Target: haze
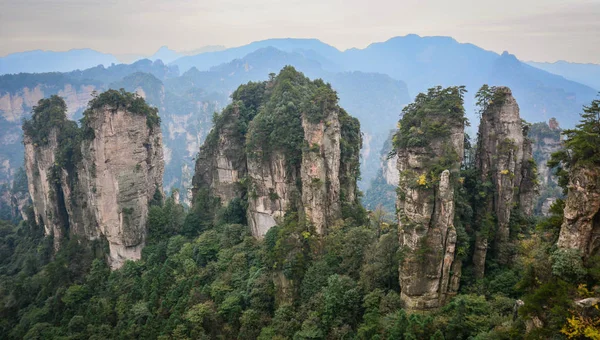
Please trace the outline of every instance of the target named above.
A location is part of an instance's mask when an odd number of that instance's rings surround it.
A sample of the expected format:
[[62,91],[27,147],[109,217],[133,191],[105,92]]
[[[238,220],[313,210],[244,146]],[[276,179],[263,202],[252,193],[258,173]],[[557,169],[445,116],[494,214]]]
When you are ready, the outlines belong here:
[[178,51],[192,50],[207,45],[239,46],[253,41],[276,37],[317,38],[342,50],[353,47],[364,47],[372,42],[383,41],[395,36],[410,34],[451,36],[461,42],[469,42],[496,52],[507,50],[524,60],[547,61],[566,60],[574,62],[600,63],[600,2],[581,0],[564,1],[556,0],[535,1],[513,0],[498,1],[444,0],[424,1],[420,0],[398,1],[373,0],[369,1],[277,0],[206,0],[200,1],[178,0],[169,1],[147,0],[0,0],[0,55],[35,49],[62,51],[74,48],[90,48],[117,55],[151,54],[164,44]]

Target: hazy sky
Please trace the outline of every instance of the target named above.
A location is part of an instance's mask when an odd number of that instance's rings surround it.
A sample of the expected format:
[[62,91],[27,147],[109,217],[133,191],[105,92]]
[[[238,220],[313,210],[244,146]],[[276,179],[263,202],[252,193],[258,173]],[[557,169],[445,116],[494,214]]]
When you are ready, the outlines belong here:
[[239,46],[253,41],[277,37],[317,38],[342,50],[352,47],[364,47],[372,42],[383,41],[395,36],[410,34],[451,36],[461,42],[469,42],[496,52],[507,50],[523,60],[554,61],[561,59],[578,62],[600,63],[600,0],[388,0],[295,0],[285,1],[263,0],[7,0],[0,0],[0,55],[34,49],[64,50],[87,47],[114,54],[151,54],[161,46],[166,45],[175,50],[191,50],[207,45]]

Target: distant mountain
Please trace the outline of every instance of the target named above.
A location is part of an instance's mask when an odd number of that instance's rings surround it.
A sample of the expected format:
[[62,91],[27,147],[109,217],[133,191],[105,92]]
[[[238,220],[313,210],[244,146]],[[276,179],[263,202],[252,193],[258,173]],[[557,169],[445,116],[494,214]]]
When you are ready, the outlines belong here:
[[273,47],[281,51],[301,55],[304,59],[319,63],[322,70],[330,72],[357,71],[384,74],[406,83],[411,97],[434,86],[465,85],[469,93],[464,99],[468,118],[476,125],[478,117],[475,111],[474,93],[484,84],[509,86],[513,89],[513,94],[520,104],[522,117],[531,122],[544,121],[551,117],[557,117],[566,127],[575,125],[582,106],[596,97],[596,90],[590,87],[540,69],[529,66],[508,53],[498,54],[467,43],[460,43],[449,37],[421,37],[417,35],[408,35],[401,37],[396,37],[384,42],[374,43],[363,49],[350,49],[342,52],[318,40],[312,39],[272,39],[255,42],[244,46],[179,58],[171,64],[178,65],[182,73],[193,67],[200,71],[207,71],[213,67],[244,56],[266,47]]
[[553,116],[565,126],[574,126],[579,120],[579,115],[583,105],[589,104],[596,96],[597,91],[587,86],[534,67],[520,61],[516,57],[505,52],[494,61],[489,72],[489,85],[504,85],[510,87],[520,106],[522,118],[530,122],[548,121]]
[[[67,99],[70,115],[76,117],[85,107],[93,91],[122,87],[143,94],[150,103],[159,107],[165,136],[167,167],[165,187],[187,187],[191,172],[190,165],[199,145],[210,129],[212,113],[229,103],[229,96],[240,84],[268,79],[269,73],[277,73],[286,65],[291,65],[311,78],[322,78],[338,91],[341,106],[360,120],[364,138],[362,154],[362,188],[376,176],[379,168],[379,153],[391,128],[395,127],[404,105],[410,102],[413,96],[434,86],[465,85],[469,91],[465,97],[466,112],[475,130],[478,122],[474,104],[474,93],[484,84],[509,86],[519,103],[522,117],[531,122],[545,121],[555,116],[565,128],[573,126],[578,120],[582,105],[587,104],[596,97],[596,89],[526,64],[509,53],[498,54],[473,45],[460,43],[450,37],[423,37],[408,35],[373,44],[363,49],[352,49],[343,52],[316,39],[273,39],[255,42],[244,46],[180,57],[166,65],[161,59],[171,60],[178,53],[163,47],[152,57],[158,60],[143,59],[129,65],[121,64],[108,67],[100,66],[64,73],[25,74],[0,76],[0,129],[0,165],[12,152],[7,151],[21,148],[19,123],[40,98],[57,93]],[[23,159],[12,155],[8,166],[0,167],[0,183],[9,179],[14,169]]]
[[170,49],[166,46],[162,46],[158,51],[148,58],[149,59],[153,61],[160,60],[166,64],[167,64],[185,55]]
[[74,49],[66,52],[58,52],[38,50],[11,54],[0,58],[0,74],[25,73],[60,72],[66,72],[79,69],[85,69],[99,65],[109,66],[114,63],[120,63],[115,56],[90,49]]
[[192,50],[179,52],[182,54],[187,56],[194,55],[207,52],[215,52],[224,50],[227,48],[223,45],[208,45]]
[[201,71],[206,71],[213,67],[245,56],[262,48],[268,47],[272,47],[285,52],[304,52],[313,54],[311,59],[335,60],[342,53],[334,47],[326,44],[316,39],[270,39],[251,43],[247,45],[227,49],[220,51],[203,53],[196,55],[182,57],[171,63],[177,65],[182,72],[184,72],[194,67]]
[[407,83],[412,96],[433,86],[465,85],[470,93],[464,98],[468,117],[471,121],[476,123],[477,118],[474,105],[474,94],[482,84],[509,86],[520,105],[522,118],[533,122],[544,121],[551,117],[556,117],[567,126],[573,126],[578,120],[578,113],[583,105],[589,103],[595,96],[596,91],[589,87],[539,69],[534,68],[518,60],[515,56],[505,52],[501,55],[480,48],[475,45],[460,43],[450,37],[420,37],[415,34],[391,39],[385,42],[372,44],[362,50],[354,49],[344,52],[341,62],[344,68],[372,72],[385,73],[396,79],[401,79]]
[[526,62],[528,64],[535,67],[564,77],[570,80],[579,82],[600,91],[600,64],[593,64],[573,63],[565,61],[558,61],[553,63],[535,62]]
[[179,69],[175,66],[167,66],[160,60],[152,61],[148,59],[142,59],[130,64],[120,64],[111,66],[107,68],[99,66],[80,71],[79,70],[70,72],[67,73],[70,78],[81,80],[88,79],[92,79],[100,81],[103,83],[111,83],[121,79],[125,76],[137,72],[142,72],[152,74],[157,78],[163,80],[179,76]]

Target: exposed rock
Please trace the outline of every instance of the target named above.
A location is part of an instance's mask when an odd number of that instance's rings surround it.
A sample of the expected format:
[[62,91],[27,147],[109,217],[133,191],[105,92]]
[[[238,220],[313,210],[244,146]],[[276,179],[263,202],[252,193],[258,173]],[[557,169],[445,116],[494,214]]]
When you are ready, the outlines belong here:
[[578,250],[585,259],[596,254],[600,248],[600,169],[596,168],[578,167],[570,170],[567,197],[565,203],[563,224],[562,224],[558,241],[558,247]]
[[0,219],[15,221],[23,220],[27,220],[28,218],[26,211],[26,208],[30,203],[29,193],[15,192],[4,188],[0,188]]
[[[46,142],[39,142],[40,137],[31,134],[37,130],[24,127],[25,161],[29,190],[33,203],[36,221],[44,226],[46,235],[54,237],[55,251],[59,248],[64,238],[73,235],[89,240],[103,238],[108,241],[111,268],[119,268],[125,260],[139,260],[145,242],[148,207],[157,190],[162,194],[162,179],[164,171],[162,135],[158,127],[149,123],[145,114],[130,112],[127,105],[116,106],[102,104],[86,111],[80,139],[69,133],[77,130],[73,122],[67,120],[64,111],[61,119],[43,117],[44,112],[35,113],[31,124],[46,119],[56,126],[50,128]],[[50,97],[60,105],[64,105],[64,101],[57,97]]]
[[[358,205],[356,183],[359,172],[359,153],[361,145],[358,121],[350,116],[337,105],[337,97],[329,86],[319,81],[312,82],[290,67],[285,67],[278,76],[266,82],[243,85],[233,94],[233,103],[223,110],[213,129],[200,149],[193,181],[193,193],[195,198],[201,191],[221,199],[223,206],[236,198],[248,199],[247,218],[253,235],[261,239],[271,227],[282,223],[285,215],[290,210],[298,213],[298,218],[309,223],[320,234],[342,217],[342,205]],[[280,92],[290,83],[304,87],[295,98],[282,98]],[[325,102],[323,107],[300,110],[321,101],[320,94],[327,99],[335,98],[335,102]],[[287,121],[278,114],[284,99],[289,111]],[[269,135],[282,134],[275,140]]]
[[57,186],[50,173],[55,163],[55,154],[58,148],[57,136],[58,128],[52,128],[48,136],[48,140],[47,144],[41,146],[34,143],[29,135],[24,134],[25,156],[25,168],[28,180],[28,189],[32,200],[36,224],[44,226],[45,235],[50,235],[54,237],[54,247],[56,251],[59,248],[60,240],[63,236],[63,229],[65,214],[59,209],[59,201],[57,195],[62,194],[60,187],[56,188]]
[[[404,250],[404,257],[399,269],[400,275],[401,297],[407,309],[418,310],[437,308],[443,305],[458,289],[461,267],[460,261],[455,259],[457,235],[454,225],[455,206],[454,195],[464,151],[464,109],[459,88],[443,89],[439,88],[417,98],[414,106],[408,109],[400,123],[402,127],[395,138],[398,158],[397,167],[400,175],[397,201],[400,245]],[[448,103],[456,103],[452,109],[436,111],[428,109],[432,107],[439,107]],[[443,132],[433,132],[437,126],[445,126]],[[425,139],[421,142],[415,142],[415,138]]]
[[251,185],[251,192],[248,199],[248,222],[253,235],[258,238],[262,238],[271,227],[283,222],[283,218],[287,210],[294,203],[299,202],[300,190],[295,186],[297,175],[296,171],[292,172],[287,170],[287,164],[285,156],[280,152],[274,152],[269,160],[265,161],[253,158],[248,159],[248,172]]
[[536,315],[525,321],[525,326],[526,328],[525,333],[527,334],[531,332],[536,329],[538,329],[544,327],[542,320],[540,320]]
[[397,155],[395,155],[390,158],[387,158],[382,161],[383,176],[387,184],[394,186],[399,186],[399,174],[396,166],[398,161]]
[[543,122],[532,124],[528,136],[532,140],[533,152],[533,157],[536,162],[538,171],[539,195],[535,208],[535,213],[546,216],[551,203],[564,196],[561,189],[558,185],[558,180],[547,164],[552,154],[558,151],[562,148],[561,131],[555,119],[551,119],[548,123]]
[[196,163],[195,170],[195,174],[193,178],[192,194],[196,197],[198,189],[207,184],[211,194],[219,198],[222,204],[226,204],[234,198],[241,197],[242,191],[242,187],[239,182],[247,175],[247,162],[244,148],[245,139],[241,138],[236,128],[240,118],[239,106],[232,105],[224,115],[223,126],[212,132],[211,139],[206,142],[200,149]]
[[369,189],[365,193],[361,201],[367,209],[372,210],[380,208],[393,216],[388,217],[396,219],[395,208],[397,195],[396,190],[399,184],[399,173],[397,167],[398,157],[396,153],[392,151],[392,139],[396,132],[394,129],[386,140],[380,153],[380,169],[375,178],[371,181]]
[[[157,189],[162,192],[162,180],[164,172],[162,136],[159,128],[148,128],[145,117],[125,110],[114,111],[110,106],[95,110],[89,117],[88,126],[94,130],[94,139],[84,141],[82,148],[83,162],[78,168],[79,186],[78,191],[87,199],[90,212],[93,217],[83,215],[81,220],[73,219],[73,232],[86,235],[90,239],[103,235],[108,241],[110,249],[111,266],[118,269],[126,259],[141,259],[141,250],[145,243],[148,206]],[[76,216],[81,207],[68,205],[70,216]],[[96,220],[96,225],[90,225],[88,219]]]
[[509,224],[512,211],[516,205],[524,214],[531,214],[533,207],[533,199],[536,194],[535,181],[536,175],[531,143],[527,138],[527,128],[523,126],[519,113],[519,107],[509,88],[505,87],[491,88],[492,95],[482,112],[476,158],[476,166],[479,172],[481,183],[490,182],[493,188],[482,201],[477,213],[479,228],[477,232],[473,260],[476,277],[483,277],[486,255],[488,247],[488,238],[492,231],[491,220],[496,222],[494,227],[495,235],[493,246],[499,263],[507,263],[511,257],[510,231]]
[[578,307],[585,308],[589,308],[594,306],[600,303],[600,298],[596,297],[590,297],[592,298],[588,298],[576,301],[575,303]]
[[325,118],[317,122],[313,122],[303,113],[302,118],[302,126],[304,130],[304,137],[310,147],[308,151],[302,154],[301,174],[302,184],[302,204],[307,219],[315,228],[318,234],[323,234],[326,225],[333,225],[336,219],[341,218],[340,185],[340,142],[341,132],[338,114],[336,110],[325,112]]

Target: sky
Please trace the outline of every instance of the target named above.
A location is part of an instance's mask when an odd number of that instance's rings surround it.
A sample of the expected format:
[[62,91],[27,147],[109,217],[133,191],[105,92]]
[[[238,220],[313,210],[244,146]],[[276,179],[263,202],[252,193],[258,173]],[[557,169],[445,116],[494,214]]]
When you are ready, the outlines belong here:
[[412,33],[424,36],[439,35],[452,37],[461,42],[468,42],[499,53],[506,50],[523,60],[554,62],[558,60],[587,63],[600,63],[600,0],[330,0],[53,0],[0,0],[0,57],[10,53],[38,49],[63,51],[75,48],[89,48],[116,55],[150,55],[164,44],[177,51],[189,51],[208,45],[240,46],[254,41],[272,38],[317,38],[342,50],[353,47],[364,48],[369,44]]

